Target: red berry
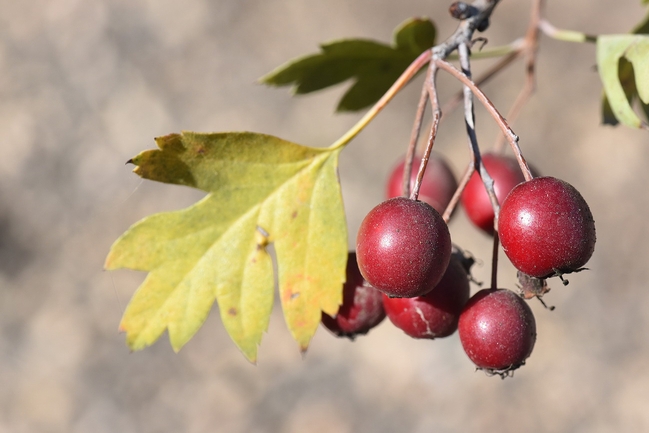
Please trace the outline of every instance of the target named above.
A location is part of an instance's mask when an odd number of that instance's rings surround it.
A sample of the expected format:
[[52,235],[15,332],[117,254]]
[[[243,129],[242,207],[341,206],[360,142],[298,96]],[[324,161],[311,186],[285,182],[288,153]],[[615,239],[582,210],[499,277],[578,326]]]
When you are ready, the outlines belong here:
[[[464,190],[461,198],[462,204],[469,218],[473,224],[488,234],[494,234],[494,214],[492,205],[481,178],[477,172],[474,172]],[[518,184],[525,181],[524,177],[515,158],[501,155],[485,153],[482,157],[483,163],[487,171],[494,181],[494,190],[499,203],[502,203],[509,192]]]
[[387,316],[395,326],[401,329],[408,335],[415,338],[439,338],[449,336],[456,331],[460,312],[469,298],[470,288],[467,271],[464,266],[459,253],[453,253],[450,262],[442,279],[433,290],[422,296],[411,298],[390,298],[384,294],[383,301]]
[[[441,155],[432,153],[429,159],[420,188],[418,199],[429,204],[440,213],[444,212],[458,186],[457,181],[451,169],[448,164]],[[392,198],[402,196],[403,188],[403,177],[405,161],[405,157],[400,160],[393,170],[389,178],[386,190],[387,198]],[[414,187],[421,162],[420,158],[416,157],[412,164],[410,191],[414,188]]]
[[498,229],[504,251],[515,267],[526,274],[538,278],[545,278],[555,275],[577,271],[584,266],[593,254],[596,240],[595,226],[592,214],[586,202],[577,190],[568,183],[552,177],[541,177],[521,184],[512,190],[501,206]]
[[362,222],[357,235],[357,258],[360,271],[364,278],[374,287],[390,296],[397,297],[411,297],[423,295],[432,289],[441,279],[449,263],[452,245],[448,227],[438,212],[426,203],[402,197],[396,197],[383,202],[370,211]]
[[382,301],[382,293],[370,286],[363,278],[359,271],[355,252],[349,252],[346,271],[346,281],[343,287],[343,301],[336,315],[332,317],[323,312],[322,317],[322,322],[324,326],[337,336],[353,339],[356,335],[365,334],[372,328],[379,324],[385,317],[385,313]]
[[536,328],[535,321],[532,311],[523,299],[510,290],[496,289],[483,289],[470,298],[460,315],[458,329],[461,342],[465,352],[478,368],[484,369],[490,373],[505,375],[522,365],[532,352],[536,339]]

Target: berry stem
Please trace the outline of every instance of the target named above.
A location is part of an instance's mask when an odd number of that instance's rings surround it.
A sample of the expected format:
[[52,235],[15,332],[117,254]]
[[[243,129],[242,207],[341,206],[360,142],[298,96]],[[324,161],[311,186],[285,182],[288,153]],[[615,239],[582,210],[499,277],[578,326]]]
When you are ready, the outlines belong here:
[[464,84],[469,87],[472,92],[480,101],[495,120],[498,125],[507,138],[513,150],[520,167],[526,180],[531,180],[533,176],[522,153],[518,144],[518,137],[509,126],[507,122],[489,99],[471,80],[471,79],[448,62],[440,58],[435,58],[432,63],[449,73]]
[[492,258],[491,281],[491,289],[498,289],[497,278],[498,263],[499,247],[499,235],[497,230],[495,230],[494,233],[492,254]]
[[[520,48],[500,60],[474,81],[477,86],[481,86],[487,82],[493,77],[503,70],[519,57],[522,51]],[[441,110],[443,114],[442,121],[446,115],[454,111],[462,102],[464,98],[464,94],[463,90],[458,92],[444,104]],[[470,58],[474,58],[473,53]]]
[[422,87],[421,95],[415,119],[405,160],[402,188],[402,195],[406,197],[410,196],[410,181],[412,170],[412,166],[421,129],[426,106],[428,101],[429,94],[425,86]]
[[417,177],[413,190],[410,196],[410,199],[417,200],[422,181],[434,143],[437,134],[439,122],[441,117],[441,111],[440,109],[436,86],[436,81],[437,67],[435,63],[431,61],[424,84],[424,89],[425,89],[431,104],[432,112],[432,123],[426,148],[422,158]]
[[454,194],[446,208],[444,212],[443,217],[444,221],[448,223],[452,214],[454,210],[461,198],[463,192],[466,186],[475,170],[475,166],[473,161],[471,161],[466,168],[457,188]]

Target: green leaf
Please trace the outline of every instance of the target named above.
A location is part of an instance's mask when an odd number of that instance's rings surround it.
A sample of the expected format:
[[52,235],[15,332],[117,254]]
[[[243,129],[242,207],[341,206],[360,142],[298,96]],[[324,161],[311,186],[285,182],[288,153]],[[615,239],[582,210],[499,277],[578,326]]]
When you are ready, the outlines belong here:
[[[603,124],[616,125],[621,121],[629,126],[640,127],[647,124],[642,122],[631,107],[637,99],[645,117],[649,121],[649,75],[647,37],[642,36],[639,44],[633,35],[610,35],[598,37],[598,66],[605,91],[602,103]],[[649,13],[631,32],[636,35],[642,35],[649,34]],[[613,106],[609,100],[611,93],[615,99]],[[599,64],[601,54],[603,66]],[[614,73],[615,67],[617,71],[617,79]],[[620,92],[620,85],[624,98]],[[639,73],[633,69],[638,69]]]
[[114,243],[106,260],[105,269],[127,268],[149,272],[127,307],[120,326],[131,349],[138,350],[154,343],[167,328],[172,347],[177,351],[190,340],[204,322],[216,299],[225,328],[248,360],[256,361],[257,347],[268,324],[273,302],[274,282],[273,263],[268,250],[272,244],[277,262],[277,277],[281,302],[289,330],[302,349],[306,349],[320,321],[322,311],[335,315],[341,300],[347,254],[346,224],[337,172],[337,164],[340,148],[319,149],[302,146],[271,136],[246,132],[206,134],[185,132],[156,138],[159,149],[142,152],[130,161],[136,165],[134,172],[146,179],[198,188],[209,193],[201,201],[184,210],[161,213],[147,217],[132,226]]
[[[632,30],[630,33],[635,34],[648,34],[649,32],[649,13],[648,13],[641,22],[636,25]],[[645,2],[649,4],[649,0],[645,0]]]
[[337,107],[337,111],[353,111],[363,109],[378,101],[405,69],[423,52],[434,45],[436,34],[435,26],[430,20],[420,18],[406,21],[395,30],[393,46],[369,40],[357,39],[347,39],[321,44],[321,53],[310,55],[293,60],[281,66],[260,79],[263,84],[278,86],[292,85],[295,94],[305,94],[338,84],[350,79],[354,79],[354,83],[345,94]]

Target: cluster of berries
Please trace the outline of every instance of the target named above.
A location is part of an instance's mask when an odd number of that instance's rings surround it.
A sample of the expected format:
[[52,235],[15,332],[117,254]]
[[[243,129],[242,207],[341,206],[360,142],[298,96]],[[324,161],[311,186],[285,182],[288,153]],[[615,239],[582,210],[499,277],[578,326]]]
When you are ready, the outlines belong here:
[[[539,297],[548,291],[545,279],[581,270],[593,253],[595,242],[595,225],[590,209],[580,193],[568,183],[552,177],[538,177],[526,182],[514,158],[493,154],[485,154],[482,161],[494,181],[494,191],[501,204],[497,228],[504,252],[518,271],[523,288],[520,293],[498,288],[482,289],[470,297],[470,287],[472,258],[452,244],[448,226],[440,214],[447,206],[457,187],[457,182],[445,161],[439,155],[431,157],[420,188],[419,201],[400,196],[404,162],[395,168],[388,182],[388,199],[372,209],[363,221],[358,232],[356,251],[349,254],[342,306],[334,317],[323,314],[322,323],[336,335],[350,337],[366,333],[388,316],[391,322],[411,337],[432,339],[449,336],[457,330],[465,352],[478,368],[504,377],[523,364],[532,352],[536,339],[535,319],[524,298]],[[462,193],[462,204],[470,220],[487,234],[494,235],[494,214],[491,202],[479,176],[475,173]],[[412,183],[419,167],[414,163]]]

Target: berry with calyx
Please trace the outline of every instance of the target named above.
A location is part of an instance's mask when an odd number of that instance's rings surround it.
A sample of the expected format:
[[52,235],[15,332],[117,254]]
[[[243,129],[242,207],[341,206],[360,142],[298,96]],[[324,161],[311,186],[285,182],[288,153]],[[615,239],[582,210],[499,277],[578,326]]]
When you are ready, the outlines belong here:
[[[444,158],[438,154],[432,153],[430,157],[423,176],[418,199],[429,204],[440,213],[444,212],[458,186],[457,181],[450,167]],[[405,162],[405,156],[394,168],[387,183],[386,194],[388,198],[392,198],[402,196],[403,188],[403,177]],[[414,187],[421,162],[420,158],[416,157],[413,162],[411,174],[410,192]]]
[[[492,205],[481,178],[477,172],[474,172],[466,186],[462,194],[461,201],[467,216],[474,225],[489,234],[493,235],[494,231],[494,214]],[[509,192],[518,184],[525,181],[524,177],[515,158],[496,154],[487,153],[482,156],[483,164],[494,181],[494,191],[499,203],[503,202]]]
[[460,340],[465,352],[478,368],[484,370],[490,374],[499,374],[503,378],[522,365],[532,352],[536,339],[536,325],[532,311],[524,300],[512,291],[503,289],[483,289],[470,298],[460,315],[458,329]]
[[456,331],[460,314],[470,295],[469,276],[463,264],[461,252],[454,252],[442,279],[433,290],[422,296],[410,298],[390,298],[384,294],[383,300],[386,313],[392,323],[413,338],[427,338],[431,339],[449,336]]
[[540,177],[518,185],[510,193],[502,204],[499,217],[498,229],[503,249],[514,266],[524,273],[537,278],[544,278],[579,271],[588,262],[594,251],[596,236],[594,220],[588,205],[579,192],[567,182],[551,177]]
[[439,283],[449,263],[452,245],[449,230],[441,215],[427,203],[402,197],[398,197],[384,201],[369,212],[362,222],[358,231],[356,252],[359,268],[364,278],[374,287],[392,297],[409,297],[420,296],[428,292]]
[[382,293],[375,289],[365,281],[359,271],[355,252],[349,252],[346,271],[346,281],[343,287],[343,300],[336,315],[332,317],[323,312],[322,317],[322,324],[333,333],[338,336],[354,339],[356,335],[363,335],[382,321],[386,317],[382,301]]

